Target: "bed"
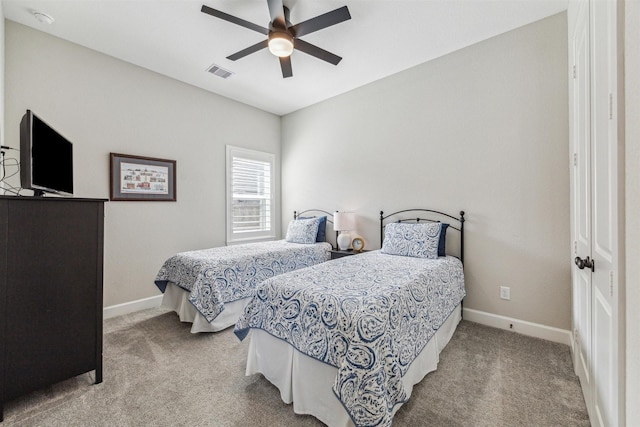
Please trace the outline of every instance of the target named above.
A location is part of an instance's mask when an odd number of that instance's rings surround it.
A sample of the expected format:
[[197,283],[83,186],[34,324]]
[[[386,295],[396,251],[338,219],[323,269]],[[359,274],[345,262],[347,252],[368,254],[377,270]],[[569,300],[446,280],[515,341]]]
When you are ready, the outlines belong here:
[[156,276],[155,283],[163,294],[162,306],[169,308],[177,313],[182,322],[192,322],[191,333],[220,331],[234,325],[253,293],[255,288],[261,281],[280,274],[321,263],[329,260],[332,245],[326,241],[327,228],[331,227],[333,215],[327,211],[313,209],[294,213],[294,220],[290,222],[285,239],[281,240],[243,244],[178,253],[165,261]]
[[[413,386],[437,367],[439,354],[452,336],[461,317],[461,304],[465,295],[463,267],[464,212],[458,217],[427,209],[401,211],[385,216],[380,212],[381,232],[385,237],[382,249],[334,260],[263,281],[237,322],[234,331],[241,340],[250,336],[246,375],[260,373],[279,389],[282,401],[293,404],[295,413],[312,415],[329,426],[390,426],[395,413],[410,397]],[[460,240],[455,245],[459,257],[447,255],[447,229],[459,231]],[[403,217],[416,211],[430,215],[428,219]]]

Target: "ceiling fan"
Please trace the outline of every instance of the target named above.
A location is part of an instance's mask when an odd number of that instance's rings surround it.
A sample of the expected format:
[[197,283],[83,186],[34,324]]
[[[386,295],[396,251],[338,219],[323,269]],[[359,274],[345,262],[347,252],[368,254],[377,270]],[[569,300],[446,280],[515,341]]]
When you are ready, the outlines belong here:
[[282,0],[267,0],[271,20],[267,28],[203,5],[201,11],[207,14],[269,36],[266,40],[262,41],[237,52],[227,57],[227,59],[234,61],[268,47],[271,53],[279,57],[283,78],[287,78],[293,76],[290,56],[294,49],[298,50],[335,65],[341,61],[341,57],[318,47],[299,38],[300,37],[342,22],[352,18],[346,5],[342,7],[307,20],[294,25],[289,21],[290,11],[284,4]]

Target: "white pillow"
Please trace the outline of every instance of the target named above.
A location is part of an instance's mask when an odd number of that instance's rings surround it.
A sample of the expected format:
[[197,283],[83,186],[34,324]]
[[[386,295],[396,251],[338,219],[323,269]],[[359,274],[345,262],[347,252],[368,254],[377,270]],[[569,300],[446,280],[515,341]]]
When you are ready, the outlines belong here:
[[293,220],[289,223],[285,239],[287,242],[307,244],[311,244],[316,242],[317,233],[320,221],[320,218],[311,218],[307,219],[303,219]]
[[385,236],[381,252],[387,254],[413,257],[434,259],[438,258],[438,246],[441,229],[441,223],[433,222],[428,223],[390,223],[385,226]]

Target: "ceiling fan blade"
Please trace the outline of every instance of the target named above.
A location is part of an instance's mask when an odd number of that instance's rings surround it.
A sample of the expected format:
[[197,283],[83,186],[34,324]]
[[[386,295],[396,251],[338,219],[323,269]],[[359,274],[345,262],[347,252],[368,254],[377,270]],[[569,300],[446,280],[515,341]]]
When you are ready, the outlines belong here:
[[284,78],[292,77],[292,73],[291,58],[290,56],[286,57],[281,57],[279,58],[282,71],[283,77]]
[[276,27],[282,28],[286,28],[286,21],[283,2],[282,0],[267,0],[272,25]]
[[342,22],[352,18],[346,5],[342,7],[334,10],[299,23],[290,27],[290,30],[295,37],[300,37]]
[[264,40],[249,47],[235,53],[226,58],[230,60],[235,61],[244,57],[250,54],[258,51],[267,47],[268,47],[268,40]]
[[224,20],[244,27],[266,35],[270,34],[268,29],[258,25],[234,16],[228,14],[224,12],[211,8],[205,5],[202,5],[201,12],[205,13],[210,15]]
[[336,66],[341,61],[342,57],[336,55],[307,42],[297,38],[294,41],[294,48],[303,52],[330,63]]

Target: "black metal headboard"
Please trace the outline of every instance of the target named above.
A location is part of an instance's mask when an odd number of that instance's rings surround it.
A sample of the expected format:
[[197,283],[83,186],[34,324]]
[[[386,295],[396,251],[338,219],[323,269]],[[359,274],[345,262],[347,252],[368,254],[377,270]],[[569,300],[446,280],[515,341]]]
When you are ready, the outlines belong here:
[[[460,260],[464,263],[464,229],[465,215],[464,211],[460,211],[459,217],[438,211],[427,209],[406,209],[389,214],[385,216],[383,211],[380,211],[380,243],[382,247],[384,236],[384,228],[387,223],[396,222],[412,222],[416,223],[423,222],[445,222],[449,223],[449,229],[453,229],[459,231],[460,235]],[[450,224],[451,220],[455,220],[455,224]],[[424,215],[429,217],[421,217],[418,215]],[[389,220],[392,217],[396,218]]]
[[[294,220],[301,216],[304,216],[304,214],[309,214],[313,217],[318,216],[318,214],[323,214],[327,216],[327,222],[332,224],[333,229],[333,220],[334,216],[333,213],[324,210],[318,209],[309,209],[303,211],[297,212],[299,211],[294,211]],[[335,241],[337,241],[338,232],[334,230],[335,232]],[[332,246],[333,248],[333,243]]]

